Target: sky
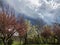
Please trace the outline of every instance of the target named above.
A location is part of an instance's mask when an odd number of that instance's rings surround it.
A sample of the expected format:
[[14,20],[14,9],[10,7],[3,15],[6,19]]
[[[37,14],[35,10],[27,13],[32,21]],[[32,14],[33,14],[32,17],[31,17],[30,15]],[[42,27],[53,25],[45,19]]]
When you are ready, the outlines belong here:
[[60,0],[4,0],[17,11],[24,14],[29,17],[34,18],[36,18],[41,19],[39,18],[43,19],[46,23],[51,23],[55,22],[60,23]]

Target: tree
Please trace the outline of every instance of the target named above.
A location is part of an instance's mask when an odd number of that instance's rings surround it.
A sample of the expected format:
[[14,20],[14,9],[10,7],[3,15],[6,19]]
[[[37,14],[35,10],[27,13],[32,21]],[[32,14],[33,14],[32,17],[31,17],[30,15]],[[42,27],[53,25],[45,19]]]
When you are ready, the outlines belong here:
[[[27,29],[27,37],[26,37],[28,42],[26,43],[33,43],[35,39],[34,38],[35,36],[36,38],[38,34],[36,30],[37,30],[37,28],[34,24],[33,26],[29,20],[25,20],[25,22]],[[33,40],[32,41],[32,39],[33,39]],[[35,40],[35,42],[36,42],[36,41]]]
[[54,38],[58,39],[58,43],[60,43],[60,25],[58,24],[57,24],[53,26],[53,31],[55,35]]
[[21,45],[21,39],[24,38],[26,43],[27,41],[26,42],[27,34],[27,28],[24,18],[25,17],[19,16],[17,22],[17,28],[16,26],[17,31],[19,34],[20,41],[20,45]]
[[45,38],[46,40],[45,44],[46,42],[47,44],[47,40],[51,35],[51,27],[49,26],[44,26],[43,29],[42,33],[41,31],[41,36]]
[[48,37],[51,35],[51,28],[49,26],[45,26],[44,28],[43,26],[43,33],[42,31],[41,35],[47,38]]
[[4,45],[8,45],[8,40],[11,39],[11,38],[16,31],[16,25],[17,27],[16,22],[16,17],[13,15],[7,15],[4,13],[0,13],[0,32],[1,36],[0,37],[2,40],[4,44]]
[[16,28],[21,38],[22,37],[25,35],[26,31],[26,26],[24,18],[21,16],[20,16],[17,21],[17,27]]

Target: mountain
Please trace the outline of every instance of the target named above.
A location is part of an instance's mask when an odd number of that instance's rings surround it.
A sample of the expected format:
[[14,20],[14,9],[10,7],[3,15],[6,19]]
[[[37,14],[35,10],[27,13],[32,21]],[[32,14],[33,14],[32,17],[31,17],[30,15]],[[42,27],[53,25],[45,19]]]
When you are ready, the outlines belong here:
[[16,12],[15,15],[18,16],[23,16],[25,20],[26,18],[28,20],[34,25],[38,25],[42,26],[46,24],[46,22],[43,22],[45,21],[40,18],[32,18],[28,16],[24,15],[26,14]]

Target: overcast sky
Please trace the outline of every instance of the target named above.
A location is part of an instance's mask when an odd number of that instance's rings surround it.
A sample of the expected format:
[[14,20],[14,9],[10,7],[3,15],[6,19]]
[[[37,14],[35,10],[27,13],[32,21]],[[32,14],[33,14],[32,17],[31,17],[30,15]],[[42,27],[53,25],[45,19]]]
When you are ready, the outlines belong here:
[[34,18],[42,18],[45,22],[49,23],[53,22],[57,22],[60,23],[60,0],[6,0],[9,5],[11,6],[17,11],[21,13],[23,13],[27,16]]

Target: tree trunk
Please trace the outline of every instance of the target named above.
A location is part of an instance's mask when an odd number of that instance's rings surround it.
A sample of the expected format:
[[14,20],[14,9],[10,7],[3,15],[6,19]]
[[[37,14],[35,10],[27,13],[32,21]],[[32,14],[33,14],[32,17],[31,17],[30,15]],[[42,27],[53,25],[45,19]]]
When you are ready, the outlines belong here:
[[58,44],[60,44],[60,38],[58,38]]
[[21,36],[20,38],[20,45],[21,45]]
[[27,44],[27,33],[24,38],[25,38],[25,40],[24,44]]
[[38,45],[40,43],[40,39],[39,34],[37,35],[39,40],[38,41]]
[[8,45],[7,39],[6,41],[4,38],[3,43],[4,45]]
[[4,45],[8,45],[5,41],[4,44]]
[[54,39],[54,45],[55,43],[55,37]]
[[25,37],[25,45],[27,42],[27,37]]

